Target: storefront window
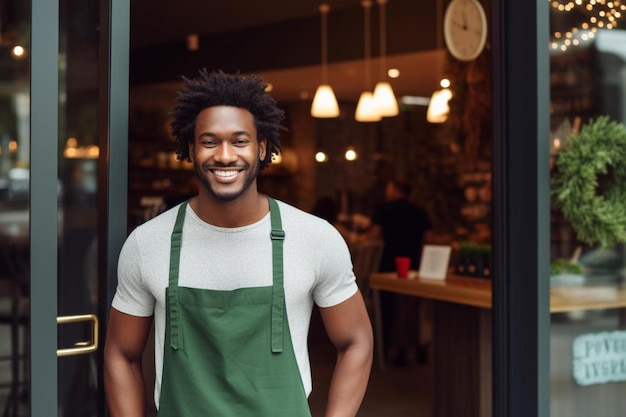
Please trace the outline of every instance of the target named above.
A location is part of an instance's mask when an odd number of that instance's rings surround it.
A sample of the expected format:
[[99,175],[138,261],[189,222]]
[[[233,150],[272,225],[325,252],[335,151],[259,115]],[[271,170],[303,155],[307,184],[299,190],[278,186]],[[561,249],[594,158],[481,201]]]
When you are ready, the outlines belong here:
[[26,387],[30,365],[27,353],[28,341],[27,333],[29,281],[28,255],[29,251],[29,217],[28,213],[29,197],[30,110],[30,24],[28,2],[11,0],[0,3],[0,412],[4,415],[27,415],[28,411],[28,399]]
[[622,17],[626,12],[626,5],[619,1],[611,2],[589,0],[576,2],[550,1],[550,73],[551,95],[550,117],[551,177],[551,265],[550,288],[551,332],[550,340],[551,386],[550,416],[566,416],[617,416],[626,413],[626,292],[624,284],[626,280],[626,125],[626,21]]

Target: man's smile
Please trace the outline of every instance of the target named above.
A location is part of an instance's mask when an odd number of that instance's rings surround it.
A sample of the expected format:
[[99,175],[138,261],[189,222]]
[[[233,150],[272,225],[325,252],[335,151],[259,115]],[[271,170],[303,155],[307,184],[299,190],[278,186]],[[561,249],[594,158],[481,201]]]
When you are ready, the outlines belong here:
[[217,176],[223,178],[228,178],[236,176],[239,172],[243,171],[243,169],[210,169],[210,173],[211,172]]

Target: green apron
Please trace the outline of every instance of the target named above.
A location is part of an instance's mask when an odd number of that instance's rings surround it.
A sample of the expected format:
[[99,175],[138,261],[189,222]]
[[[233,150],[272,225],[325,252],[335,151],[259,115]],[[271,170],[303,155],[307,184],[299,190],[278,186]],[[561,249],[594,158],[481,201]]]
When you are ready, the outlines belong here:
[[178,287],[178,277],[182,232],[187,202],[180,206],[171,239],[169,286],[166,291],[167,309],[162,381],[158,417],[298,417],[311,416],[292,343],[285,308],[283,280],[283,258],[282,245],[284,238],[278,205],[274,200],[268,198],[270,205],[272,250],[273,264],[273,287],[242,288],[231,291],[223,291]]

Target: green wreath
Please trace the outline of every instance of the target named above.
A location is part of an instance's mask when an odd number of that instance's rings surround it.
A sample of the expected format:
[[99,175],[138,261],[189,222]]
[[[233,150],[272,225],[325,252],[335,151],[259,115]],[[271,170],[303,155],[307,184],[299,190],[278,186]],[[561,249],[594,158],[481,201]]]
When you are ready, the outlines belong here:
[[[557,156],[555,163],[556,169],[552,177],[552,194],[556,204],[570,222],[579,240],[590,245],[598,245],[608,247],[626,241],[626,127],[622,124],[610,121],[606,116],[585,123],[578,135],[568,137],[569,141]],[[609,185],[602,191],[598,190],[598,175],[606,176]]]

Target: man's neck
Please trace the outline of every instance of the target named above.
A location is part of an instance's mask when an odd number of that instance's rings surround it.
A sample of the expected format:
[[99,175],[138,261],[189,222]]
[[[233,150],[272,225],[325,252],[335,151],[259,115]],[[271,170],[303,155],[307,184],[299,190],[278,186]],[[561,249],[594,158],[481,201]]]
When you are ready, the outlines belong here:
[[266,215],[269,210],[269,206],[267,199],[264,195],[254,191],[243,195],[232,201],[224,201],[217,199],[210,194],[201,192],[189,202],[191,207],[199,218],[207,223],[215,226],[229,228],[240,227],[252,224],[260,220]]

